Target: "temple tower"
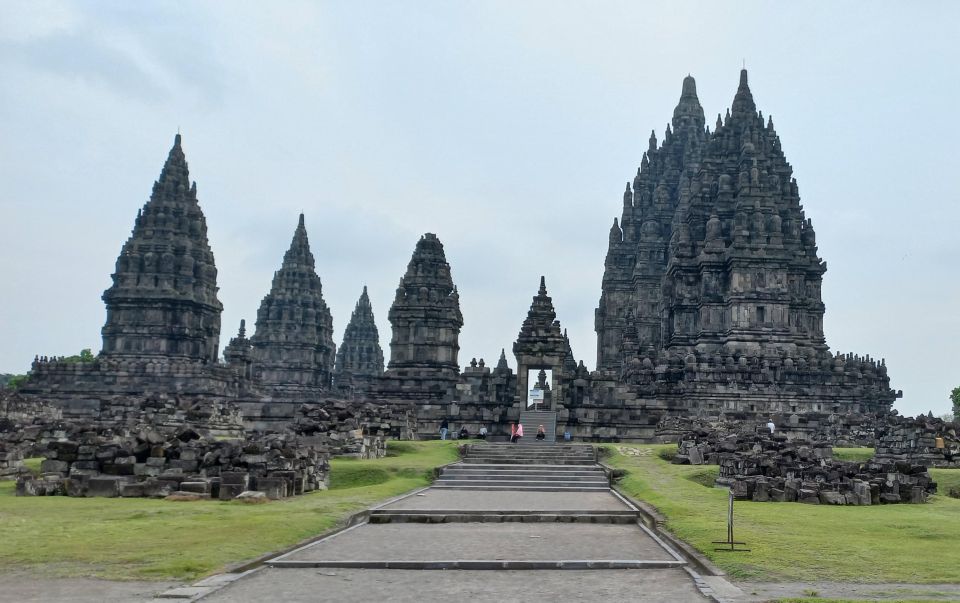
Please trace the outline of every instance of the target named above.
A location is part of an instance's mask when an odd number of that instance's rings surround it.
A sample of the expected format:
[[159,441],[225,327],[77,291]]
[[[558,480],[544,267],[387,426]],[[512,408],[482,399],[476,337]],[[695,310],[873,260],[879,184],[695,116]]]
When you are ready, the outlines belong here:
[[338,388],[348,389],[354,393],[365,391],[372,380],[380,376],[384,371],[384,356],[379,341],[379,336],[366,285],[365,285],[345,331],[343,341],[337,352],[334,380]]
[[[705,125],[693,78],[684,78],[682,95],[661,145],[653,134],[632,187],[628,183],[621,216],[611,227],[600,302],[596,312],[598,369],[606,380],[633,385],[632,394],[652,405],[678,412],[699,410],[755,413],[850,408],[873,412],[888,408],[896,397],[882,363],[849,355],[830,355],[823,332],[822,279],[827,267],[818,254],[815,231],[800,202],[798,187],[771,120],[758,111],[744,69],[730,109],[717,119],[713,133]],[[863,371],[845,370],[850,361],[869,366]]]
[[528,392],[532,385],[528,376],[531,370],[543,371],[552,370],[553,390],[553,400],[563,400],[563,384],[565,362],[568,356],[573,360],[568,340],[562,331],[551,299],[546,292],[545,279],[542,275],[538,292],[534,297],[527,316],[522,325],[513,349],[517,362],[517,389],[515,401],[522,403],[521,409],[525,407]]
[[618,371],[621,367],[621,334],[626,327],[627,311],[632,312],[637,330],[637,345],[641,348],[661,345],[661,323],[660,308],[663,277],[666,271],[677,208],[686,194],[684,184],[696,171],[706,144],[706,136],[704,112],[699,102],[694,78],[687,76],[683,82],[681,96],[671,122],[667,126],[662,144],[658,146],[656,134],[652,132],[633,183],[628,182],[623,197],[623,208],[620,220],[615,219],[610,232],[600,302],[595,313],[595,328],[598,335],[597,368],[602,371]]
[[131,236],[123,246],[112,277],[113,285],[102,294],[107,310],[106,322],[102,330],[103,343],[101,355],[111,358],[182,360],[213,363],[217,361],[222,305],[217,296],[217,269],[208,243],[206,222],[198,202],[196,184],[190,182],[188,168],[178,134],[149,200],[138,213]]
[[388,316],[392,327],[391,352],[388,374],[456,379],[460,369],[458,362],[459,334],[463,321],[459,305],[459,295],[453,282],[442,244],[435,234],[425,233],[418,242],[404,276],[400,280],[394,301]]
[[274,275],[270,292],[263,299],[257,313],[256,330],[250,341],[253,350],[254,372],[261,382],[281,395],[287,393],[314,393],[327,390],[331,384],[336,349],[332,339],[332,316],[323,298],[321,280],[315,270],[315,261],[310,249],[303,214],[301,214],[290,247],[284,256],[281,267]]

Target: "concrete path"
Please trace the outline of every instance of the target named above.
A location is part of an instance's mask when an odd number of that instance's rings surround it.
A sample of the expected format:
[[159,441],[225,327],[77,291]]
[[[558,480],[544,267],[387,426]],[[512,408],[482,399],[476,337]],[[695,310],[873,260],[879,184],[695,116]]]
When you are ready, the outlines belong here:
[[477,597],[501,601],[602,600],[608,601],[707,602],[701,588],[710,591],[679,555],[637,521],[636,510],[610,491],[534,491],[508,487],[461,489],[440,486],[431,488],[374,509],[371,520],[267,562],[267,566],[201,598],[205,602],[317,601],[406,601],[419,603]]
[[680,569],[659,570],[477,571],[426,571],[355,569],[316,569],[312,570],[264,569],[201,601],[250,602],[283,601],[289,603],[314,603],[318,601],[414,603],[474,600],[508,602],[602,601],[606,602],[651,601],[662,603],[702,603],[707,600],[694,589],[690,578]]

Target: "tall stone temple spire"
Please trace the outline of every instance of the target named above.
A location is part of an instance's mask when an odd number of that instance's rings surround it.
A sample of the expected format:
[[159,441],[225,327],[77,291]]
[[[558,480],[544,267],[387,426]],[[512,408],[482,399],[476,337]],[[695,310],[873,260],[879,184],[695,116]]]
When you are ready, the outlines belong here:
[[117,260],[112,286],[102,294],[107,310],[107,319],[102,331],[102,356],[114,358],[147,359],[159,358],[204,362],[217,362],[222,305],[217,296],[217,269],[208,243],[206,221],[198,202],[196,184],[190,182],[187,163],[181,145],[181,136],[177,134],[159,178],[155,183],[149,200],[138,213],[130,238],[125,243]]
[[270,292],[263,299],[257,313],[255,334],[250,338],[253,351],[255,373],[262,383],[280,393],[315,393],[330,388],[336,350],[332,337],[332,316],[323,298],[321,279],[316,273],[314,257],[310,250],[303,214],[301,214],[290,247],[284,256],[281,267],[274,275]]
[[[824,338],[821,286],[826,266],[818,254],[814,229],[800,202],[798,187],[772,122],[757,111],[746,71],[742,69],[733,103],[712,133],[706,129],[693,78],[686,77],[672,123],[659,147],[652,137],[632,187],[626,187],[621,220],[611,229],[600,302],[596,312],[598,370],[647,384],[670,367],[684,366],[684,374],[698,382],[736,383],[748,377],[697,375],[708,367],[727,372],[755,367],[770,374],[748,379],[769,384],[769,407],[750,402],[748,410],[758,412],[786,406],[786,391],[797,400],[787,407],[819,410],[831,399],[838,408],[856,398],[870,412],[889,407],[895,397],[883,367],[877,364],[861,374],[864,382],[836,384],[828,368],[835,365]],[[686,390],[711,408],[739,409],[742,404],[732,386],[727,401],[721,388],[713,388],[712,398]]]
[[597,370],[620,370],[621,335],[626,325],[626,309],[633,308],[640,341],[643,345],[659,345],[661,330],[659,308],[662,280],[665,273],[677,207],[688,195],[684,186],[695,171],[706,145],[705,116],[699,101],[694,78],[688,75],[683,81],[680,99],[674,111],[672,120],[661,145],[652,132],[635,179],[627,184],[620,221],[611,229],[600,302],[595,314],[595,328],[598,334]]
[[464,321],[459,306],[459,295],[452,281],[450,267],[446,260],[442,243],[433,233],[425,233],[417,243],[405,275],[401,278],[393,304],[388,315],[392,327],[391,354],[388,373],[395,372],[401,375],[414,375],[456,378],[459,373],[459,333]]
[[373,311],[365,285],[345,331],[343,341],[337,353],[334,379],[338,387],[350,389],[355,392],[366,389],[370,382],[384,372],[384,356],[381,348]]

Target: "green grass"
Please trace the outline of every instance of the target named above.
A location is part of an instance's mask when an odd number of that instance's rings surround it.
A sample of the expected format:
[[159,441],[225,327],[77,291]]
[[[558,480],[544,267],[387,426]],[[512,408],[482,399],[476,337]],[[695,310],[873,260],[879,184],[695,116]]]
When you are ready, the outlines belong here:
[[955,488],[960,489],[960,469],[943,469],[931,468],[929,471],[931,476],[937,484],[937,493],[946,496],[951,488]]
[[[736,579],[771,581],[842,581],[863,582],[960,583],[960,547],[956,546],[956,535],[960,533],[960,500],[936,495],[925,505],[892,505],[861,507],[805,505],[794,503],[760,503],[737,501],[735,507],[735,537],[747,543],[750,553],[715,552],[712,541],[725,539],[726,530],[727,490],[703,486],[717,467],[673,465],[660,458],[659,452],[675,446],[630,446],[653,449],[651,454],[642,456],[613,455],[607,458],[608,464],[629,471],[619,486],[629,495],[652,504],[665,516],[668,529],[706,554],[710,559]],[[614,452],[618,446],[608,445]]]
[[39,475],[40,469],[41,464],[44,459],[35,457],[33,458],[28,458],[24,459],[23,463],[24,467],[31,471],[35,475]]
[[14,482],[0,482],[0,570],[29,569],[41,575],[96,577],[110,579],[192,579],[291,545],[335,527],[349,515],[379,501],[428,484],[434,467],[456,460],[457,451],[455,442],[389,442],[387,458],[372,460],[334,459],[331,463],[331,489],[261,505],[214,501],[176,502],[146,499],[93,499],[61,497],[14,497]]
[[833,448],[833,455],[836,460],[847,461],[864,462],[870,459],[874,456],[874,448]]

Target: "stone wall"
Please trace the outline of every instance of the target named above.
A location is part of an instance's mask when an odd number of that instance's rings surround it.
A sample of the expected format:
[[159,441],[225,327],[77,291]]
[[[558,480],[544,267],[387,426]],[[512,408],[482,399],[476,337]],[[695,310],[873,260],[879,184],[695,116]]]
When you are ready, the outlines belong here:
[[958,424],[951,422],[946,422],[937,418],[920,416],[915,418],[891,416],[878,430],[878,441],[876,445],[876,457],[877,461],[896,462],[904,462],[931,467],[960,467],[960,439],[957,434]]

